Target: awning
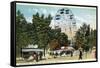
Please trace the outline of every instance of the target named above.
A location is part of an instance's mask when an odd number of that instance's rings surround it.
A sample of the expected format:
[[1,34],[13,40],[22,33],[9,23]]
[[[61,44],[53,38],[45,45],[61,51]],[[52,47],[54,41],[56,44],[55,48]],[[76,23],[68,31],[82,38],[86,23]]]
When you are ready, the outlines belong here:
[[31,49],[27,48],[29,49],[24,48],[23,47],[22,52],[43,52],[45,50],[41,49]]

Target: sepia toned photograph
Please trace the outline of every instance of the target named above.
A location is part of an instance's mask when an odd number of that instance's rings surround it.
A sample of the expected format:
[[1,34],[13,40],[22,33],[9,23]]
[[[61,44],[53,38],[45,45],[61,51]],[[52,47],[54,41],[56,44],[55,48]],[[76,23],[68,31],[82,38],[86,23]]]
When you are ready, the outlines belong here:
[[16,31],[15,39],[16,45],[15,43],[16,60],[16,64],[17,66],[24,65],[32,65],[45,64],[49,64],[64,63],[64,64],[76,62],[80,62],[97,61],[97,6],[86,6],[76,5],[54,4],[36,3],[29,3],[25,2],[25,3],[16,2],[16,8],[15,12],[16,17],[15,22],[16,27],[15,31]]

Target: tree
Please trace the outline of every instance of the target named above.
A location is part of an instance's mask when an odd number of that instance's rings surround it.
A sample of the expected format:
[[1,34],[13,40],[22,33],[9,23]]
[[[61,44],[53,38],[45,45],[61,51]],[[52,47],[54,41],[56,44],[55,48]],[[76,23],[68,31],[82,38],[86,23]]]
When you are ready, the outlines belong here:
[[28,38],[27,31],[27,22],[23,14],[18,10],[16,13],[16,55],[18,56],[22,55],[20,53],[21,50],[20,49],[27,46],[30,42],[31,41],[29,36]]
[[34,29],[35,36],[34,34],[35,38],[34,36],[34,41],[37,41],[36,45],[37,44],[39,48],[43,48],[45,53],[45,48],[47,47],[49,40],[48,33],[50,30],[49,24],[50,24],[51,19],[51,15],[50,15],[47,17],[45,19],[43,13],[42,16],[39,16],[39,13],[36,13],[36,15],[33,15],[33,19],[32,20],[34,27],[35,31]]
[[60,47],[65,46],[67,46],[69,42],[68,41],[68,37],[65,33],[61,33],[61,29],[59,28],[57,29],[51,29],[49,32],[50,41],[49,42],[50,45],[49,46],[51,50],[60,49]]
[[60,45],[64,46],[68,46],[68,37],[65,33],[61,33],[59,39]]
[[82,47],[84,51],[87,51],[85,52],[90,51],[88,50],[94,46],[96,46],[96,30],[94,30],[91,28],[89,27],[91,26],[84,23],[78,30],[76,33],[75,37],[76,41],[76,48],[78,48]]
[[95,30],[91,29],[90,36],[90,45],[91,49],[94,47],[96,47],[96,42],[97,34],[96,36],[97,30]]
[[90,40],[88,40],[90,32],[90,26],[84,23],[78,30],[76,33],[75,37],[76,41],[76,45],[78,48],[82,47],[83,49],[87,51],[88,49],[88,43],[86,43]]

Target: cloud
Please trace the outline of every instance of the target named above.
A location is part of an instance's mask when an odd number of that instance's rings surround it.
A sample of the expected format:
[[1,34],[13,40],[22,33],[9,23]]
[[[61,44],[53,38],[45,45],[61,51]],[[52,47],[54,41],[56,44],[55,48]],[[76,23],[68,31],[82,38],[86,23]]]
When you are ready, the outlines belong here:
[[32,23],[32,17],[25,17],[27,22],[30,23]]
[[75,19],[79,21],[80,23],[87,22],[86,20],[81,17],[75,16]]
[[87,21],[81,17],[75,16],[76,23],[77,29],[80,28],[80,25],[81,27],[83,23],[87,23]]
[[34,8],[33,8],[31,12],[32,12],[32,11],[36,13],[36,12],[40,11],[38,9]]

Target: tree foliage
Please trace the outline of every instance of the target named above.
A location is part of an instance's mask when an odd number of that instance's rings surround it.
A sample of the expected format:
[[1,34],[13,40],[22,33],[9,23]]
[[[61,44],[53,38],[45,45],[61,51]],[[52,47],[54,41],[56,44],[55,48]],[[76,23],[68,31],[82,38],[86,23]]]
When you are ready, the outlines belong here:
[[25,19],[24,15],[18,10],[16,13],[16,52],[17,56],[20,56],[20,49],[28,45],[31,41],[30,37],[27,35],[27,21]]
[[90,51],[88,50],[94,46],[96,46],[96,30],[93,30],[89,27],[91,26],[84,23],[78,30],[76,33],[75,37],[76,43],[76,49],[80,48],[80,47],[84,49],[82,50],[88,51]]

